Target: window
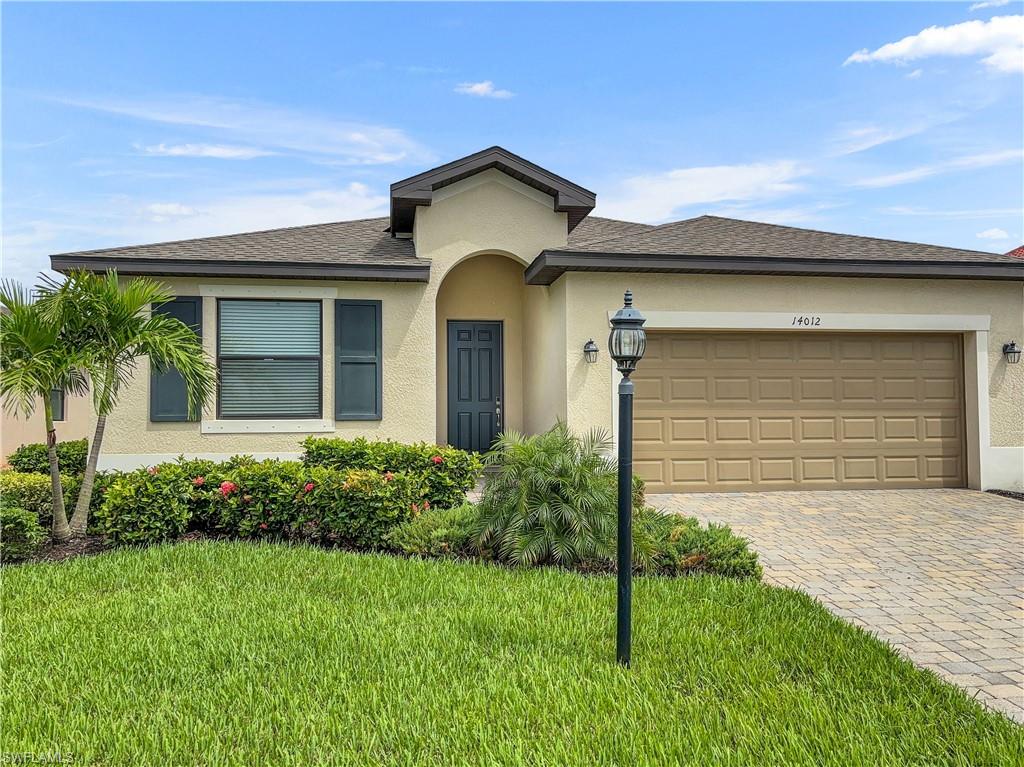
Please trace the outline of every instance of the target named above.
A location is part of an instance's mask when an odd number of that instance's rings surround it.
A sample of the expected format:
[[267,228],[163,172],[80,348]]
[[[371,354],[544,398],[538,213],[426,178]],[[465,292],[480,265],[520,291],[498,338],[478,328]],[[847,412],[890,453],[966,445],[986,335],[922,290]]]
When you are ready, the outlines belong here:
[[382,416],[382,303],[377,300],[348,300],[340,299],[335,301],[335,420],[380,420]]
[[53,417],[54,421],[65,421],[65,394],[64,389],[56,388],[51,390],[51,401]]
[[218,401],[218,418],[320,418],[322,414],[322,360],[321,356],[322,308],[321,301],[221,299],[218,304],[218,366],[220,383]]

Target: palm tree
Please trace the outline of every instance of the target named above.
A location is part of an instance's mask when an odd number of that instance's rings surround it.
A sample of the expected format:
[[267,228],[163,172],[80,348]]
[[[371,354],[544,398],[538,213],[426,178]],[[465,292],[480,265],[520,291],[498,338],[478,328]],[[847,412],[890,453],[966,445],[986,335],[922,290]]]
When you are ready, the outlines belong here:
[[5,410],[30,417],[41,398],[43,404],[51,482],[53,517],[52,536],[58,542],[69,540],[71,533],[66,514],[56,446],[57,441],[54,427],[51,392],[58,388],[76,396],[88,391],[88,360],[81,349],[70,341],[60,324],[51,319],[29,291],[16,282],[5,280],[0,287],[0,304],[4,308],[0,315],[0,390]]
[[78,340],[91,372],[93,400],[97,421],[81,489],[70,525],[72,535],[85,535],[94,481],[107,418],[115,407],[122,387],[133,377],[140,358],[147,357],[158,371],[175,368],[184,380],[191,410],[198,413],[216,385],[216,370],[204,353],[200,339],[192,329],[178,319],[147,310],[172,299],[174,295],[166,286],[147,277],[137,277],[122,283],[115,270],[101,275],[76,270],[62,284],[49,280],[40,290],[44,311],[72,337]]

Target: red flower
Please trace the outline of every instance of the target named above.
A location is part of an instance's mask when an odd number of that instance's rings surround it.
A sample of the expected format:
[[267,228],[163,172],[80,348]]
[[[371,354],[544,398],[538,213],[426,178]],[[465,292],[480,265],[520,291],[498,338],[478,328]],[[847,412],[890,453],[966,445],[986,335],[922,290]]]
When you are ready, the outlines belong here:
[[266,523],[261,523],[259,526],[261,530],[265,530],[268,529],[268,524]]
[[158,467],[154,466],[148,468],[148,473],[151,475],[156,475],[159,471]]
[[315,487],[314,483],[310,482],[307,482],[304,487],[304,492],[308,493],[312,491]]
[[394,477],[394,474],[389,471],[384,473],[384,481],[387,482],[391,481]]
[[230,481],[223,481],[220,486],[220,491],[222,496],[226,496],[238,489],[238,485]]
[[437,465],[442,463],[444,459],[441,455],[434,455],[431,460],[436,465]]
[[429,500],[425,499],[423,502],[423,509],[425,510],[429,510],[430,508],[430,504]]
[[197,487],[203,486],[205,483],[205,478],[202,476],[197,476],[192,480],[192,484]]
[[411,509],[414,514],[418,514],[419,510],[420,510],[418,504],[414,503],[412,504],[411,505]]

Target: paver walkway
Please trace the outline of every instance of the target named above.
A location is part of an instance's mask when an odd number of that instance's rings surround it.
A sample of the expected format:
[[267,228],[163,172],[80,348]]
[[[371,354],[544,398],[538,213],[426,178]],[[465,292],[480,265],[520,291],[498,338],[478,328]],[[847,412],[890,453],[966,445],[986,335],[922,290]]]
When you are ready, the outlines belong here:
[[652,495],[649,502],[661,509],[725,523],[750,540],[759,553],[769,582],[806,591],[840,616],[867,628],[905,653],[914,662],[965,688],[972,696],[1024,723],[1024,502],[969,490],[877,490],[857,491]]

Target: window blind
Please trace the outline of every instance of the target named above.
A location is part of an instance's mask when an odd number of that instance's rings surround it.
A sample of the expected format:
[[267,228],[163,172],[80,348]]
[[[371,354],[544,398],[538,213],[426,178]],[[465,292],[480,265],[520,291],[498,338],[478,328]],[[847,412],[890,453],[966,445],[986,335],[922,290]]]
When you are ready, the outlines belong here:
[[277,301],[222,299],[219,303],[219,330],[218,363],[220,375],[219,413],[222,418],[318,418],[322,415],[321,371],[321,303],[317,301]]

